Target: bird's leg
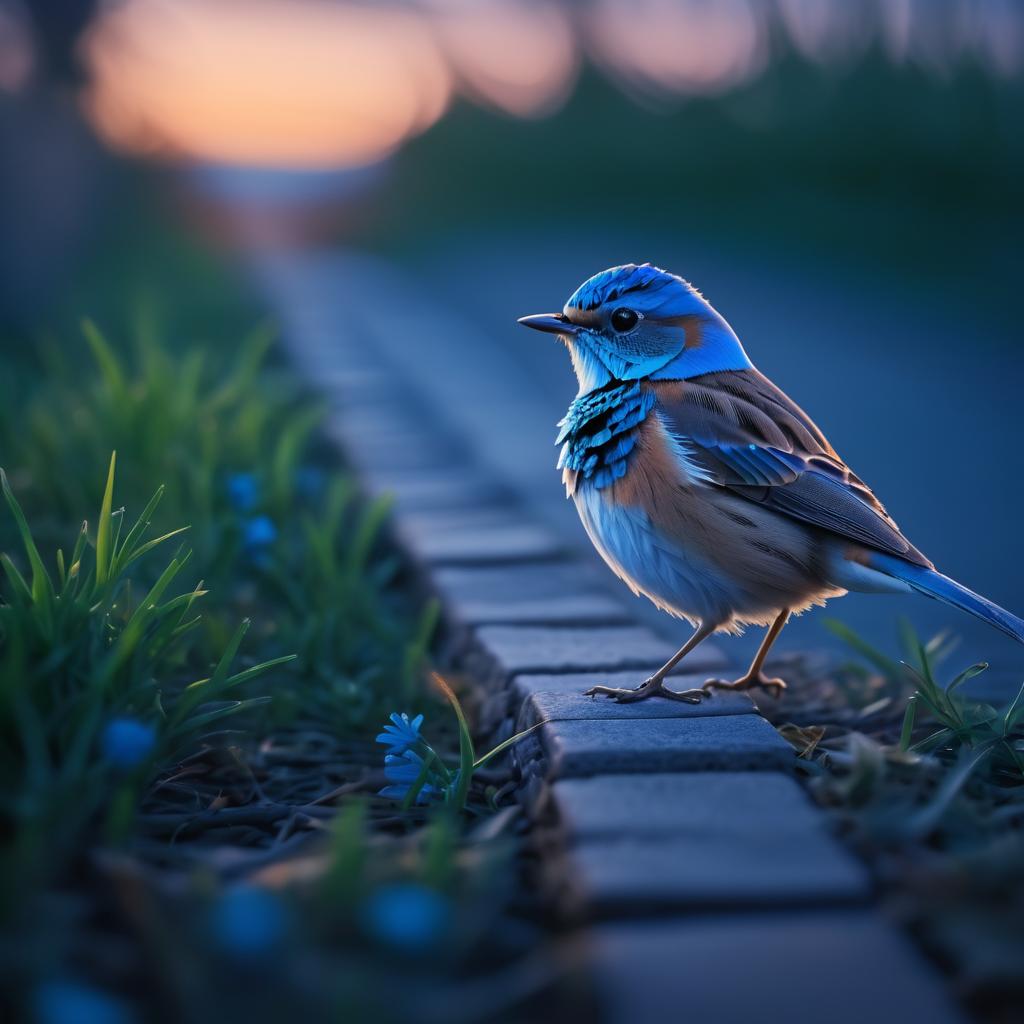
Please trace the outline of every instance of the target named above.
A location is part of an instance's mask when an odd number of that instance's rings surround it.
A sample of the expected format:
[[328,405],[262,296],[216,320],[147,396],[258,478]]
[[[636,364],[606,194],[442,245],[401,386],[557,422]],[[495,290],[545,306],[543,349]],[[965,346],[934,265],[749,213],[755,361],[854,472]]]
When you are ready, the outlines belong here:
[[595,686],[585,691],[584,695],[592,696],[601,695],[607,696],[620,703],[630,703],[646,699],[653,696],[659,696],[687,703],[697,704],[708,694],[702,689],[692,689],[684,691],[675,691],[664,686],[663,680],[679,661],[716,630],[716,625],[701,623],[689,640],[666,664],[636,688],[616,688],[605,686]]
[[772,623],[746,673],[734,681],[729,682],[718,679],[710,679],[705,682],[702,689],[709,695],[713,689],[743,690],[759,687],[774,690],[777,699],[786,688],[786,684],[781,678],[771,678],[764,676],[762,668],[769,651],[788,620],[790,613],[790,609],[783,609]]

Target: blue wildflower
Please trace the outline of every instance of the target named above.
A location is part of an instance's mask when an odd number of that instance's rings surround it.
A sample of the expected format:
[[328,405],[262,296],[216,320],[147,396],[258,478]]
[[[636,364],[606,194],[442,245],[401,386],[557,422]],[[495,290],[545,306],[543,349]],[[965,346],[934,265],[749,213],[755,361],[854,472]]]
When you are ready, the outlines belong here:
[[273,952],[281,943],[287,924],[285,909],[278,897],[264,888],[243,885],[227,890],[216,908],[212,922],[214,935],[225,951],[240,959],[261,957]]
[[420,728],[425,717],[421,714],[410,720],[408,714],[395,712],[389,716],[391,724],[385,724],[383,731],[376,738],[376,742],[386,745],[389,753],[398,755],[415,746],[420,740]]
[[371,895],[364,906],[363,917],[364,925],[373,938],[385,945],[406,952],[416,952],[432,948],[450,924],[451,909],[447,900],[436,891],[415,883],[396,883],[379,888]]
[[135,768],[149,757],[156,745],[156,730],[150,725],[131,717],[120,717],[112,720],[106,725],[101,736],[101,747],[104,758],[117,768],[126,770]]
[[[391,784],[379,791],[379,795],[400,801],[404,799],[419,778],[424,768],[424,760],[415,750],[407,749],[400,755],[389,753],[385,755],[385,776]],[[416,803],[425,803],[439,791],[437,786],[427,781],[417,793]],[[433,773],[428,773],[428,780],[436,778]]]
[[252,553],[258,553],[271,545],[276,540],[278,533],[277,528],[273,521],[266,515],[259,515],[246,520],[243,526],[243,544],[246,550]]
[[261,496],[261,490],[259,482],[254,474],[247,472],[239,472],[228,475],[225,486],[229,500],[235,509],[242,512],[252,511],[259,503]]
[[33,1000],[34,1018],[40,1024],[129,1024],[134,1019],[124,1005],[99,990],[71,980],[57,978],[43,983],[35,991]]

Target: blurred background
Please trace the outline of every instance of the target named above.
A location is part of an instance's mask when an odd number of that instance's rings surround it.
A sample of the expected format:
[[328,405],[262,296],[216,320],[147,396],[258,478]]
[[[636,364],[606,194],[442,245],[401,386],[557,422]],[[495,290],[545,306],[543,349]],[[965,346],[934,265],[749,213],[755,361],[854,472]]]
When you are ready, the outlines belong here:
[[[126,0],[0,1],[0,321],[27,342],[85,311],[74,300],[83,273],[96,273],[111,227],[144,251],[151,227],[124,198],[141,186],[210,245],[245,263],[270,253],[338,250],[337,295],[351,297],[352,325],[404,367],[436,409],[469,437],[481,460],[508,476],[573,546],[588,547],[555,473],[554,428],[576,388],[561,347],[515,327],[519,315],[558,309],[580,281],[609,264],[649,260],[691,279],[733,324],[756,364],[808,410],[918,545],[947,572],[1019,613],[1023,611],[1019,397],[1023,364],[1019,311],[1024,161],[1024,6],[1014,0]],[[965,638],[964,658],[983,654],[1004,670],[1021,664],[1014,646],[984,626],[927,601],[851,597],[831,611],[885,646],[902,611],[927,633],[948,624]],[[791,649],[829,642],[819,614],[798,621],[782,639]]]

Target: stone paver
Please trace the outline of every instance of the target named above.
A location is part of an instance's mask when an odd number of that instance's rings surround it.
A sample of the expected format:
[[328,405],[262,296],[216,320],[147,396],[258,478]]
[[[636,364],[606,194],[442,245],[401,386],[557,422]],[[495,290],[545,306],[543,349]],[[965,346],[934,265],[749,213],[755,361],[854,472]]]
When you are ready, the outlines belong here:
[[388,471],[376,467],[365,475],[374,494],[387,494],[392,497],[396,512],[422,512],[440,510],[454,511],[489,505],[502,500],[509,502],[509,496],[501,486],[485,473],[466,467],[451,468],[439,471],[422,470]]
[[571,875],[576,897],[594,914],[638,913],[669,908],[786,905],[864,900],[872,890],[867,872],[825,828],[823,819],[794,780],[782,774],[758,772],[717,772],[691,774],[611,775],[557,781],[551,789],[551,799],[571,849]]
[[435,469],[442,470],[457,466],[460,460],[459,453],[449,444],[428,434],[395,430],[382,435],[375,431],[357,430],[343,417],[329,417],[325,425],[326,432],[343,447],[350,461],[360,467],[372,467],[377,470],[388,471]]
[[[332,397],[331,427],[371,495],[394,494],[393,531],[443,599],[452,629],[450,644],[482,686],[478,722],[508,736],[516,714],[523,723],[544,717],[548,723],[514,747],[524,805],[556,811],[559,849],[549,862],[567,873],[556,880],[590,917],[639,915],[634,922],[598,925],[590,932],[593,973],[608,1024],[751,1024],[823,1019],[832,1024],[905,1024],[909,1021],[949,1024],[959,1019],[939,980],[893,926],[868,910],[836,910],[836,904],[866,899],[870,889],[863,867],[837,843],[791,776],[795,754],[744,695],[720,693],[696,707],[657,699],[630,706],[581,696],[590,685],[633,686],[667,659],[687,635],[680,623],[676,645],[637,625],[621,604],[581,569],[598,561],[584,544],[571,562],[564,552],[580,539],[576,513],[558,497],[551,472],[538,461],[550,447],[549,426],[564,408],[560,397],[548,413],[518,355],[485,342],[426,291],[382,263],[340,253],[291,253],[255,261],[300,365]],[[729,670],[722,649],[707,642],[680,665],[672,684],[682,690]],[[385,318],[362,316],[366,294],[402,295]],[[409,346],[419,353],[425,336],[433,347],[429,373],[410,372]],[[523,507],[545,508],[553,534]],[[517,485],[511,493],[483,464]],[[517,445],[507,443],[508,423],[516,424]]]
[[[719,692],[702,700],[698,705],[658,697],[634,703],[619,703],[604,696],[584,696],[584,690],[598,683],[619,687],[637,686],[644,673],[634,671],[630,673],[596,674],[574,674],[566,676],[517,676],[513,681],[513,691],[522,701],[521,722],[525,726],[541,720],[558,721],[578,719],[643,719],[745,714],[754,713],[755,709],[751,699],[744,693]],[[699,687],[705,678],[701,676],[670,677],[670,686],[678,691]]]
[[631,617],[625,607],[596,584],[591,574],[572,563],[507,565],[499,567],[441,568],[434,575],[434,586],[458,619],[468,625],[509,624],[534,625],[602,625],[630,622]]
[[396,521],[396,529],[413,553],[421,560],[437,565],[466,565],[515,563],[555,558],[564,550],[557,537],[543,526],[511,516],[506,510],[496,514],[490,507],[478,510],[465,510],[453,513],[442,511],[402,517]]
[[792,748],[768,722],[756,715],[736,715],[637,719],[569,720],[552,723],[538,730],[546,756],[550,777],[563,778],[622,772],[634,773],[658,772],[791,769],[796,755]]
[[631,619],[620,603],[602,593],[584,593],[573,597],[539,597],[533,600],[520,600],[498,596],[493,599],[452,599],[449,603],[459,619],[467,625],[483,625],[506,624],[555,626],[562,625],[612,625],[629,623]]
[[607,1024],[752,1024],[791,1024],[798,1021],[826,1021],[830,1024],[903,1024],[963,1024],[963,1019],[946,995],[937,975],[890,924],[871,911],[847,911],[747,914],[614,924],[596,927],[591,934],[595,983],[599,986]]
[[[479,641],[510,675],[533,673],[571,673],[603,670],[654,669],[665,663],[675,652],[675,648],[644,627],[630,626],[554,628],[505,626],[485,626],[478,630]],[[726,663],[719,647],[707,642],[693,652],[689,667],[716,668]]]

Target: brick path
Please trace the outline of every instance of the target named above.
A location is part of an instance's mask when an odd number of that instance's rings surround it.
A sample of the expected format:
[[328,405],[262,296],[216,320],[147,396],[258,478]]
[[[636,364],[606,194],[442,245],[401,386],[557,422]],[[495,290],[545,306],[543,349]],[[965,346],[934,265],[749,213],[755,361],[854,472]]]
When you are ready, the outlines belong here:
[[[373,333],[409,329],[408,317],[341,287],[345,269],[333,254],[256,260],[254,273],[280,318],[295,361],[334,403],[330,426],[370,492],[394,495],[396,535],[443,602],[457,657],[483,689],[482,726],[500,736],[543,719],[548,723],[516,748],[524,799],[544,840],[547,885],[564,912],[586,923],[585,949],[611,1024],[771,1022],[826,1019],[834,1024],[922,1021],[941,1024],[962,1019],[937,976],[910,943],[872,907],[871,881],[864,867],[834,838],[792,774],[794,753],[744,695],[721,694],[697,706],[652,700],[632,707],[580,696],[594,682],[636,683],[673,653],[674,647],[640,621],[591,561],[579,556],[473,455],[469,441],[452,430],[452,409],[428,408],[417,388],[417,368],[388,362]],[[689,658],[676,686],[693,686],[726,664],[723,650],[708,642]],[[374,308],[372,329],[360,316],[360,301]]]

